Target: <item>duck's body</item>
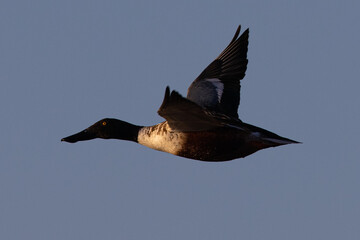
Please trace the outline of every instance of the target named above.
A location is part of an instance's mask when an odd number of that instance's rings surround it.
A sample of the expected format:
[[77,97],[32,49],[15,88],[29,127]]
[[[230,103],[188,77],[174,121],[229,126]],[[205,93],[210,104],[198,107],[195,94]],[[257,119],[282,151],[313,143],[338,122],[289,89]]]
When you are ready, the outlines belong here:
[[[226,161],[247,156],[261,149],[278,146],[285,144],[293,143],[294,141],[281,137],[262,129],[243,123],[243,129],[238,129],[231,127],[221,127],[206,131],[180,132],[171,131],[171,129],[166,121],[156,125],[148,127],[142,127],[139,131],[137,141],[140,144],[148,147],[157,150],[188,158],[204,161]],[[268,136],[263,134],[267,132]]]
[[262,149],[298,142],[277,135],[261,128],[244,123],[238,118],[237,110],[240,100],[240,81],[245,75],[247,64],[248,29],[238,38],[240,26],[228,47],[211,63],[189,87],[187,98],[183,97],[175,91],[170,92],[169,88],[166,89],[164,100],[158,112],[166,121],[150,127],[137,126],[117,119],[103,119],[83,131],[61,140],[73,143],[94,138],[130,140],[151,148],[157,150],[188,158],[205,161],[226,161],[246,156]]

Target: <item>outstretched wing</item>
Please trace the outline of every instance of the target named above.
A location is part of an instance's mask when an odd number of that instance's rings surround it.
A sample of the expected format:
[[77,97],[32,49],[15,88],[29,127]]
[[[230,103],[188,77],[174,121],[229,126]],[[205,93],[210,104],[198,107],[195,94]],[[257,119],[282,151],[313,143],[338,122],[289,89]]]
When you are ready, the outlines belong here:
[[183,97],[175,91],[170,92],[169,86],[167,87],[165,92],[165,96],[163,102],[158,111],[158,114],[166,119],[168,123],[172,130],[177,131],[185,132],[194,131],[203,131],[215,128],[224,125],[221,120],[211,116],[211,112],[208,112],[200,106],[193,102]]
[[238,39],[241,27],[239,26],[231,42],[225,49],[193,82],[188,89],[187,98],[202,107],[234,118],[238,118],[237,110],[240,102],[240,80],[244,78],[248,63],[247,56],[248,45],[249,29],[243,32],[241,36]]

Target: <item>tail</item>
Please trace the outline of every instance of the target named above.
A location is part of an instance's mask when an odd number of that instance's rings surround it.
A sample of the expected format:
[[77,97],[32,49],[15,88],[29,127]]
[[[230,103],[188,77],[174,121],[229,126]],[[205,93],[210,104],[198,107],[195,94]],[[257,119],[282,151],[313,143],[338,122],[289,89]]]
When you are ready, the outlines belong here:
[[265,145],[262,147],[274,147],[282,145],[297,143],[302,143],[300,142],[283,137],[264,129],[248,124],[245,124],[247,128],[251,131],[253,136],[257,139],[256,141],[257,143]]
[[273,134],[277,136],[275,137],[271,136],[267,137],[266,136],[262,137],[262,140],[267,143],[273,146],[277,146],[296,143],[302,143],[297,141],[296,141],[286,138],[279,136],[275,134]]

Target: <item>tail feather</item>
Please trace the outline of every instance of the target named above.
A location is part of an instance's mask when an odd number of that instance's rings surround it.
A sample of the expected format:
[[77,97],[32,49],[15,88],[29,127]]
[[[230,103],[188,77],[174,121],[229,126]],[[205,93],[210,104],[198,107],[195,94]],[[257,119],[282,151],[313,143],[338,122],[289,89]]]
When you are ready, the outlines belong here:
[[299,142],[286,138],[278,136],[277,137],[273,138],[275,137],[263,137],[262,140],[265,140],[263,141],[268,142],[273,145],[274,143],[277,147],[279,145],[283,145],[297,143],[302,143],[300,142]]

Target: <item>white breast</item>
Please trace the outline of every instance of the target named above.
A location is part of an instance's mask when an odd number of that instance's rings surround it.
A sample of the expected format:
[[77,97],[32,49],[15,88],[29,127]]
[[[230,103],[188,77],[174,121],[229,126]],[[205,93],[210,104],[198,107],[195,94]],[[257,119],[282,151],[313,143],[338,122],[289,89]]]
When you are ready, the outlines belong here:
[[182,143],[184,142],[184,137],[181,133],[173,132],[166,122],[164,122],[154,126],[146,127],[142,128],[139,132],[138,137],[138,143],[153,149],[161,151],[170,153],[176,155],[180,151],[182,147]]

